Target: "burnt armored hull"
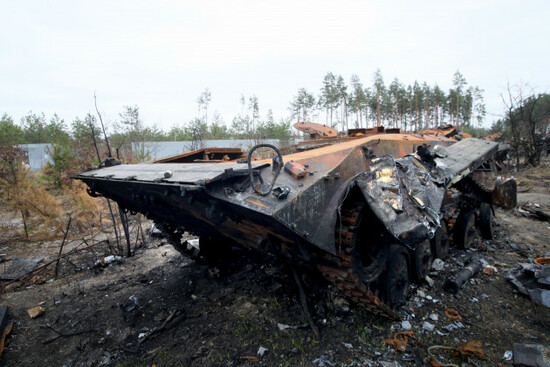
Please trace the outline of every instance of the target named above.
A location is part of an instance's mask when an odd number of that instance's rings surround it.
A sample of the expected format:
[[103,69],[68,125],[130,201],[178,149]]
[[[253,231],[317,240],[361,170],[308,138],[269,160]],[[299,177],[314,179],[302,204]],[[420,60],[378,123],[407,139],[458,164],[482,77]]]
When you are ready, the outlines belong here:
[[[231,162],[223,163],[174,163],[118,165],[83,172],[75,177],[89,185],[89,193],[113,199],[125,210],[140,212],[171,230],[188,231],[220,247],[238,245],[260,249],[275,249],[292,260],[308,262],[317,267],[331,280],[339,284],[346,293],[373,310],[390,316],[395,315],[392,310],[402,299],[395,299],[395,289],[385,289],[387,273],[391,272],[392,257],[403,258],[406,273],[411,273],[416,248],[434,236],[444,218],[443,209],[447,191],[465,178],[482,163],[492,158],[498,147],[497,143],[475,139],[467,139],[455,144],[445,137],[404,134],[380,134],[305,151],[251,164]],[[264,183],[273,181],[275,174],[276,180],[270,187]]]

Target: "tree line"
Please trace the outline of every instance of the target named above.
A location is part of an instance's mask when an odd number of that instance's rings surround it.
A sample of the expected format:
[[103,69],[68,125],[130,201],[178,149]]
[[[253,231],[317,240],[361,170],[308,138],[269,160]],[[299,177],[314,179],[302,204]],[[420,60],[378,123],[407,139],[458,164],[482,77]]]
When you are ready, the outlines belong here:
[[[438,85],[430,86],[425,82],[406,86],[396,78],[387,86],[381,73],[378,69],[370,86],[363,86],[358,76],[353,74],[348,85],[343,77],[330,72],[324,75],[317,96],[301,87],[291,99],[289,105],[289,116],[276,122],[270,109],[262,114],[258,96],[240,96],[241,111],[227,124],[217,111],[212,112],[212,93],[206,88],[197,98],[197,115],[186,123],[175,124],[166,130],[159,129],[154,123],[146,123],[141,116],[139,106],[124,106],[116,121],[107,121],[107,134],[99,114],[87,114],[68,123],[56,113],[48,119],[43,113],[30,112],[17,123],[5,112],[0,119],[0,146],[34,143],[50,143],[54,145],[53,156],[71,155],[81,160],[82,165],[98,164],[99,160],[108,156],[108,141],[114,157],[119,152],[126,161],[141,161],[149,158],[144,142],[177,141],[192,141],[191,149],[200,148],[203,140],[220,139],[252,139],[259,142],[263,139],[280,139],[283,145],[295,134],[291,128],[292,122],[309,121],[320,122],[344,132],[349,128],[380,126],[397,127],[408,132],[450,123],[465,131],[482,131],[479,127],[485,116],[485,108],[482,89],[476,86],[469,86],[464,76],[458,70],[453,76],[452,87],[445,93]],[[520,155],[526,157],[527,162],[534,165],[540,161],[540,154],[545,148],[543,137],[548,135],[550,109],[549,94],[537,93],[525,87],[509,87],[503,97],[504,106],[503,117],[492,126],[492,132],[503,132],[505,138],[510,141],[518,164]]]
[[[174,125],[168,130],[159,129],[155,124],[146,124],[141,116],[138,106],[124,106],[117,119],[108,123],[108,140],[113,150],[126,151],[132,150],[131,145],[138,146],[143,142],[180,141],[192,141],[195,149],[201,147],[201,142],[205,140],[234,139],[280,139],[284,145],[293,136],[290,119],[282,119],[277,123],[274,118],[270,109],[265,116],[261,116],[257,96],[246,98],[241,95],[242,111],[233,120],[229,127],[217,112],[209,116],[210,91],[206,88],[197,99],[199,115],[188,122]],[[47,119],[44,113],[35,113],[31,111],[17,123],[5,112],[0,119],[0,145],[36,144],[47,143],[78,150],[86,148],[89,157],[94,157],[95,145],[99,145],[103,152],[106,148],[106,141],[102,133],[104,127],[96,115],[89,113],[82,118],[77,116],[70,124],[56,114]],[[138,147],[137,160],[143,160],[146,152],[140,152]]]
[[515,161],[516,168],[525,165],[538,166],[543,155],[550,153],[550,94],[546,93],[537,92],[527,85],[522,84],[514,86],[508,85],[505,92],[501,95],[505,108],[503,117],[495,122],[491,128],[492,132],[496,132],[501,133],[504,140],[510,144],[512,157]]
[[357,75],[352,75],[350,83],[346,84],[343,77],[329,72],[324,76],[321,87],[317,96],[303,88],[299,89],[290,104],[291,117],[297,121],[318,120],[329,126],[344,131],[350,128],[360,128],[384,125],[410,131],[428,128],[450,123],[460,128],[467,127],[480,127],[486,113],[482,89],[477,86],[469,86],[464,76],[457,70],[453,76],[452,83],[453,87],[447,93],[437,85],[429,86],[426,82],[420,83],[416,81],[411,85],[405,85],[395,78],[388,86],[384,81],[381,71],[377,70],[374,74],[372,85],[364,86]]
[[[137,106],[124,106],[117,119],[108,123],[113,147],[121,147],[131,143],[149,141],[200,141],[208,139],[276,139],[287,140],[292,136],[291,121],[316,121],[344,131],[349,128],[385,125],[391,127],[399,127],[405,130],[416,130],[451,122],[459,127],[479,125],[485,116],[482,90],[478,87],[467,87],[467,81],[458,70],[453,77],[453,87],[446,93],[436,85],[430,87],[426,82],[405,86],[396,77],[388,86],[384,82],[381,72],[377,69],[371,86],[364,87],[356,75],[352,75],[350,85],[346,84],[342,76],[330,72],[325,75],[317,96],[302,88],[291,98],[289,109],[291,115],[276,122],[270,109],[262,115],[258,97],[254,95],[247,97],[240,95],[241,111],[228,125],[217,112],[209,113],[213,94],[206,88],[197,99],[198,115],[186,123],[175,124],[167,130],[160,129],[153,123],[144,123]],[[0,121],[0,144],[49,143],[66,146],[79,144],[93,137],[100,141],[99,136],[102,130],[97,121],[97,116],[89,113],[82,118],[78,116],[69,124],[56,113],[48,119],[43,113],[35,113],[31,111],[17,123],[5,112]]]
[[[143,121],[138,106],[124,106],[117,119],[108,123],[108,134],[100,114],[87,114],[68,123],[56,113],[48,119],[43,113],[29,113],[16,123],[6,112],[0,117],[0,170],[3,178],[14,169],[13,163],[19,159],[21,153],[7,148],[26,143],[52,143],[50,155],[54,163],[45,168],[45,177],[58,188],[73,174],[90,166],[96,166],[107,156],[119,157],[128,162],[148,160],[150,156],[144,143],[151,141],[192,141],[191,149],[200,148],[204,139],[252,139],[259,142],[263,139],[280,139],[283,146],[292,137],[291,120],[323,122],[340,130],[355,127],[383,125],[411,131],[449,123],[477,136],[485,136],[487,132],[474,126],[482,120],[485,113],[481,91],[478,87],[468,87],[464,77],[457,71],[453,78],[453,88],[444,94],[437,85],[430,87],[425,83],[405,87],[396,78],[389,86],[385,85],[379,69],[374,75],[372,87],[363,87],[357,76],[352,76],[350,86],[346,85],[342,77],[331,73],[326,73],[317,98],[302,87],[289,103],[290,116],[276,123],[270,109],[262,116],[257,96],[240,96],[241,110],[228,125],[217,112],[211,113],[212,93],[206,88],[197,99],[198,115],[186,123],[173,125],[167,132]],[[505,140],[510,143],[517,167],[521,165],[521,157],[524,164],[538,165],[542,155],[550,145],[550,94],[535,92],[526,85],[511,87],[502,95],[504,106],[503,117],[492,125],[491,132],[502,132]]]

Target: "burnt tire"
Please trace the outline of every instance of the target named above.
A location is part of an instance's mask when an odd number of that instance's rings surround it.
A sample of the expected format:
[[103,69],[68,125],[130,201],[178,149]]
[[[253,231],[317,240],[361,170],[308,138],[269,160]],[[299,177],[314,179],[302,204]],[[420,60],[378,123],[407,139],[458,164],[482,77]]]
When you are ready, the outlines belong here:
[[448,234],[447,225],[445,221],[441,221],[441,225],[436,231],[434,236],[431,240],[432,251],[435,258],[444,259],[448,256],[449,252],[450,239]]
[[479,238],[479,234],[478,230],[476,226],[476,222],[475,213],[473,209],[462,210],[459,215],[456,222],[455,227],[453,238],[455,246],[460,249],[467,249],[471,247]]
[[415,249],[411,251],[412,265],[412,269],[413,281],[419,284],[422,283],[426,276],[429,272],[431,268],[434,257],[431,244],[429,240],[425,240],[417,245]]
[[491,205],[487,203],[481,203],[479,211],[478,222],[479,229],[481,234],[482,238],[489,240],[493,239],[493,213]]
[[381,300],[394,310],[405,303],[410,287],[410,259],[407,251],[403,246],[397,245],[391,245],[388,258],[386,262],[386,266],[385,270],[381,275],[379,287]]

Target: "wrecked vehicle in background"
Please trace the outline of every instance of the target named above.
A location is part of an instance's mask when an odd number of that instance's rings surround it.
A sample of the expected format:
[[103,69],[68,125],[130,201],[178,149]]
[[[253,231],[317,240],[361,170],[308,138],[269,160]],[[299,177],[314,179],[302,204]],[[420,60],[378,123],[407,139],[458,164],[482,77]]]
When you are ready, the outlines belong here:
[[[317,139],[281,149],[264,143],[254,146],[246,156],[240,151],[208,148],[171,157],[150,164],[114,165],[83,172],[75,176],[89,186],[88,193],[93,196],[104,196],[117,202],[124,210],[143,213],[171,237],[175,246],[181,246],[180,238],[184,231],[200,236],[201,252],[222,253],[234,245],[278,254],[293,262],[315,268],[349,297],[372,312],[390,317],[398,317],[396,309],[405,301],[411,282],[422,282],[434,257],[443,258],[448,254],[450,237],[456,247],[467,248],[481,235],[488,238],[492,237],[492,214],[493,192],[478,184],[473,178],[474,171],[491,161],[499,149],[499,144],[488,140],[469,138],[458,141],[449,132],[420,134],[400,133],[398,129],[351,129],[347,136],[340,136],[321,125],[307,124],[307,131]],[[275,153],[272,159],[254,160],[255,153],[270,151]]]

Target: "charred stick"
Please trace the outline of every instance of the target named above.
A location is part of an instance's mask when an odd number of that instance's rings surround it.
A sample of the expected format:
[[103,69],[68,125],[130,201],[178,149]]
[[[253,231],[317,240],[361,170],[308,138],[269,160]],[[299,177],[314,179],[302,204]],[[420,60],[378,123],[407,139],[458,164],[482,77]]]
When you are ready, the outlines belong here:
[[97,99],[94,91],[94,102],[96,110],[97,113],[101,124],[104,135],[104,136],[108,151],[108,157],[112,157],[111,149],[110,147],[108,138],[106,133],[105,128],[102,117],[99,111],[97,104]]
[[315,324],[311,315],[308,308],[306,295],[304,291],[303,287],[296,271],[294,267],[290,265],[296,283],[298,287],[301,304],[303,311],[314,334],[317,339],[321,338],[319,330]]
[[[29,278],[33,275],[43,270],[49,266],[50,265],[57,261],[57,259],[50,261],[28,273],[23,275],[20,277],[16,279],[12,280],[5,284],[4,288],[11,284],[15,283],[24,279],[28,277]],[[63,259],[76,253],[81,251],[90,249],[97,245],[102,243],[106,241],[101,241],[86,247],[77,248],[67,253],[63,254],[60,258]]]
[[121,248],[120,247],[120,244],[117,226],[116,220],[111,206],[110,200],[107,197],[106,199],[111,217],[115,234],[116,241],[117,245],[117,249]]
[[131,244],[129,231],[128,224],[128,220],[126,214],[120,204],[118,206],[120,218],[122,223],[125,235],[127,246],[127,256],[130,257],[131,255]]
[[55,336],[42,342],[43,344],[47,344],[52,342],[56,340],[61,337],[67,337],[74,336],[82,334],[91,332],[95,332],[97,330],[91,330],[93,329],[87,330],[83,330],[71,333],[65,334],[58,331],[50,327],[49,327],[52,331],[56,332],[58,335]]
[[62,242],[60,246],[55,269],[55,278],[59,277],[58,276],[59,267],[61,256],[66,239],[68,235],[72,219],[72,217],[69,217],[69,218]]

